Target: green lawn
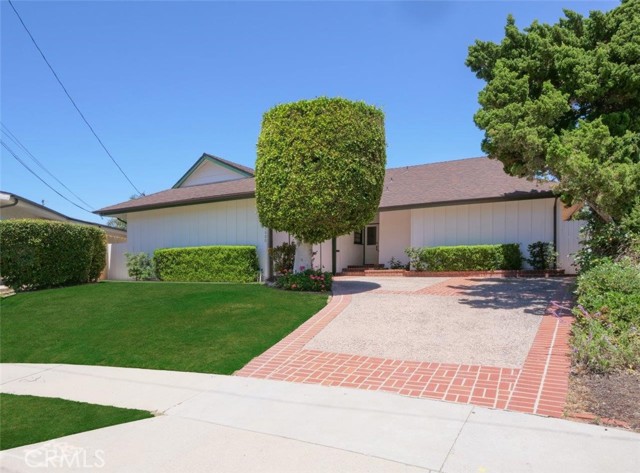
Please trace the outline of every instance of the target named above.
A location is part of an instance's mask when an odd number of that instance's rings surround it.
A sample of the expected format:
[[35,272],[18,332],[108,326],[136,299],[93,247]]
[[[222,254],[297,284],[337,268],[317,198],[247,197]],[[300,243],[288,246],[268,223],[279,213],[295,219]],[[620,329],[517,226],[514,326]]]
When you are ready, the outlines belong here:
[[327,295],[282,291],[255,284],[169,283],[156,282],[148,283],[105,282],[94,284],[24,293],[0,300],[0,362],[85,364],[230,374],[277,342],[322,308],[327,303]]
[[17,447],[90,430],[152,417],[151,412],[90,404],[60,399],[6,394],[0,394],[0,450]]

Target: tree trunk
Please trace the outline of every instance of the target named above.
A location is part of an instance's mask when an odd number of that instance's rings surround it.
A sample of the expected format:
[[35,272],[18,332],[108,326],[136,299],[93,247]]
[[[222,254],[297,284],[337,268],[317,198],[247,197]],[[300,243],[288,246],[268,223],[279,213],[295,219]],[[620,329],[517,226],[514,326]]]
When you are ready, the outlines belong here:
[[296,250],[294,262],[294,273],[300,272],[308,269],[312,269],[313,248],[311,244],[298,240],[296,246]]

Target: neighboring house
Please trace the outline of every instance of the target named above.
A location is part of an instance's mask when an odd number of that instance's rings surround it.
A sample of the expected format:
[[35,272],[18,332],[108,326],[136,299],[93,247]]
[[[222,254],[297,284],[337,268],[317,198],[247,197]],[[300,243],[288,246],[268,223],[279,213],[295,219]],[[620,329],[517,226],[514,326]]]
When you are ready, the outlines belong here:
[[[504,174],[501,163],[484,157],[388,169],[379,211],[373,221],[361,231],[339,237],[315,246],[315,265],[336,273],[351,265],[387,264],[392,257],[406,262],[405,247],[420,246],[506,243],[519,243],[526,256],[528,244],[537,241],[555,241],[559,254],[559,267],[573,274],[571,254],[579,249],[577,236],[580,222],[563,220],[563,206],[552,193],[550,184],[532,182]],[[97,214],[125,218],[128,223],[128,241],[117,250],[118,256],[127,251],[151,253],[158,248],[210,245],[256,245],[264,277],[269,275],[268,248],[292,240],[288,234],[269,230],[261,226],[257,215],[253,169],[207,154],[203,155],[171,189],[97,210]],[[128,278],[122,257],[117,264],[114,250],[109,278],[116,279]]]
[[[107,261],[109,261],[109,257],[112,244],[121,244],[127,241],[127,231],[108,226],[76,219],[67,216],[51,209],[45,206],[34,202],[18,195],[0,191],[0,220],[13,219],[40,219],[58,221],[97,227],[105,231],[107,239]],[[109,269],[105,268],[104,277],[108,272]]]

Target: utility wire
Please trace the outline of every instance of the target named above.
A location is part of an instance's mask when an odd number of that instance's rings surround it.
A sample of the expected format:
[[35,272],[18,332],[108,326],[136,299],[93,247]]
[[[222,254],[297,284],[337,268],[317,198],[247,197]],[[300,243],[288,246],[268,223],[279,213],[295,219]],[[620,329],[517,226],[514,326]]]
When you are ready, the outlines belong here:
[[6,136],[18,146],[23,149],[32,160],[43,170],[59,184],[77,199],[91,209],[95,208],[85,201],[71,190],[42,164],[22,143],[8,128],[3,122],[1,125],[4,129],[1,130]]
[[25,163],[3,140],[0,140],[1,145],[21,164],[32,174],[43,183],[52,190],[58,195],[70,203],[78,208],[87,212],[93,214],[93,212],[79,205],[68,198],[62,194],[53,187],[42,178]]
[[115,159],[97,134],[92,126],[81,111],[76,103],[68,91],[40,48],[18,12],[13,4],[12,0],[7,0],[28,35],[36,48],[51,71],[55,78],[74,107],[106,153],[122,174],[138,194],[142,194]]

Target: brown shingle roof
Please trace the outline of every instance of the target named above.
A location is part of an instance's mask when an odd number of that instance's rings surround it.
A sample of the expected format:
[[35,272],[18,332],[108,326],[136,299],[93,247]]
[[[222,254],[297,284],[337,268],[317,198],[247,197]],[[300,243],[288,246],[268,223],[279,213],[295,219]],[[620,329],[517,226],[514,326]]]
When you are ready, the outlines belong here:
[[[551,184],[533,182],[510,176],[504,173],[501,162],[482,157],[388,169],[386,173],[383,195],[379,207],[384,210],[422,206],[502,200],[513,200],[546,197],[552,196]],[[96,213],[104,215],[207,202],[255,197],[255,178],[245,178],[224,182],[171,189],[100,209]]]
[[253,197],[255,193],[255,178],[245,178],[235,180],[178,188],[173,188],[136,199],[127,201],[111,206],[100,209],[95,212],[101,215],[105,215],[125,213],[129,211],[137,211],[215,201],[230,200]]
[[503,170],[502,164],[498,161],[483,157],[387,169],[383,194],[380,205],[381,209],[405,208],[415,206],[455,203],[466,203],[470,201],[512,200],[552,196],[550,183],[534,182],[508,175]]

